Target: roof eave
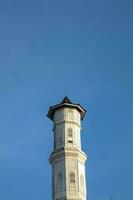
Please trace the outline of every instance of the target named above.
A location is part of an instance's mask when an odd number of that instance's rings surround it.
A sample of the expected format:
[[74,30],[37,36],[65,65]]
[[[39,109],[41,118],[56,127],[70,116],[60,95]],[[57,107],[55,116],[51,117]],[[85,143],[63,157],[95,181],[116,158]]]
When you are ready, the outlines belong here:
[[73,107],[77,109],[78,109],[81,114],[81,119],[82,121],[86,112],[86,111],[82,106],[81,108],[80,104],[73,104],[65,103],[63,104],[58,104],[54,106],[51,106],[49,109],[47,116],[48,117],[53,121],[53,117],[55,112],[55,110],[59,109],[63,107]]

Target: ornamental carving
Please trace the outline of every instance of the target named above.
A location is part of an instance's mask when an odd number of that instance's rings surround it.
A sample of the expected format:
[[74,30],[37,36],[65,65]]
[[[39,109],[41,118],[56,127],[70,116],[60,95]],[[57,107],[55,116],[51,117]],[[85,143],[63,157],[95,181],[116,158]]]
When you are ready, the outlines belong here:
[[68,120],[73,120],[74,119],[73,112],[70,108],[68,111],[67,109],[67,115],[66,116]]
[[76,173],[72,172],[70,174],[70,182],[71,184],[75,184],[75,174]]

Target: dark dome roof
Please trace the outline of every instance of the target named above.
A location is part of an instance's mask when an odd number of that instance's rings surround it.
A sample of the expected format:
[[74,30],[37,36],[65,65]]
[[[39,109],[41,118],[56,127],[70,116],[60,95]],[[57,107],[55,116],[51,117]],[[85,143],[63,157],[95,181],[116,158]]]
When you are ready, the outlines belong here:
[[47,116],[52,120],[53,120],[55,111],[61,108],[65,107],[77,109],[80,113],[81,115],[81,120],[82,120],[86,112],[86,110],[79,104],[72,103],[68,97],[66,95],[61,102],[61,103],[51,106],[50,106]]
[[72,103],[68,97],[66,95],[63,100],[62,99],[61,104],[66,103],[72,104]]

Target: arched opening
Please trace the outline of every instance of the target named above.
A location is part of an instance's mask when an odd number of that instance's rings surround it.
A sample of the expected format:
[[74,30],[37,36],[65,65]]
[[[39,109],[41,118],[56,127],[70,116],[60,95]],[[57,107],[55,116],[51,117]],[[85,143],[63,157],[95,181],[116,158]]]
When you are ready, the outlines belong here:
[[72,172],[70,174],[70,182],[71,184],[75,184],[75,174],[76,173]]
[[68,134],[68,143],[71,143],[72,145],[73,141],[73,132],[72,128],[69,128],[68,131],[67,136]]

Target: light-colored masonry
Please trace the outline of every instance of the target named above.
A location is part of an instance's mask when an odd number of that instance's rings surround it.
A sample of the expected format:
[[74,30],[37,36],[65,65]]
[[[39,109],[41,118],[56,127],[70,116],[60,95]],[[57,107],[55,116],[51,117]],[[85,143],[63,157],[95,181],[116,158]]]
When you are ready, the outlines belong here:
[[86,186],[85,165],[86,157],[85,153],[81,150],[81,132],[80,134],[81,126],[81,115],[79,111],[75,108],[60,108],[55,111],[53,120],[54,124],[53,130],[54,140],[54,149],[49,159],[52,166],[52,199],[55,200],[86,200]]

